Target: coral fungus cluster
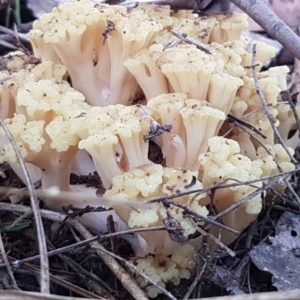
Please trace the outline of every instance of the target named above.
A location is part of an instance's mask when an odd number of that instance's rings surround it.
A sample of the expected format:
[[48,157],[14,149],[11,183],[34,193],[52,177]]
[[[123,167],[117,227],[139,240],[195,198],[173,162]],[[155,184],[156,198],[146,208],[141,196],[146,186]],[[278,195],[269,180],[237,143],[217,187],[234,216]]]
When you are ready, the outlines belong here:
[[[17,51],[1,58],[0,79],[8,79],[0,85],[0,115],[11,132],[34,179],[41,179],[43,189],[56,187],[63,191],[77,190],[68,182],[73,168],[86,163],[77,156],[84,154],[85,159],[91,158],[106,191],[103,196],[110,201],[108,207],[130,228],[160,226],[170,217],[178,220],[185,238],[179,242],[174,240],[167,231],[152,231],[135,234],[136,265],[163,286],[168,282],[178,284],[181,278],[191,278],[195,266],[193,260],[195,249],[201,247],[201,239],[196,233],[213,212],[220,213],[262,187],[261,177],[295,169],[289,158],[298,143],[297,133],[290,137],[290,132],[296,129],[289,104],[282,101],[279,91],[286,90],[287,67],[279,67],[260,72],[261,67],[275,55],[275,50],[266,44],[257,43],[257,63],[256,70],[260,87],[280,134],[289,147],[287,153],[278,142],[255,88],[251,65],[252,57],[248,42],[241,34],[247,26],[247,17],[243,14],[215,15],[200,17],[188,11],[173,12],[168,6],[142,5],[128,10],[122,6],[91,3],[87,0],[79,0],[62,4],[36,21],[28,35],[35,58]],[[262,207],[261,196],[257,195],[222,217],[222,229],[215,225],[209,231],[227,245],[237,237],[227,227],[240,232],[254,220]],[[10,163],[18,171],[16,154],[2,131],[0,161]],[[170,33],[173,28],[209,46],[212,51],[208,52],[195,44],[186,44]],[[149,135],[161,150],[164,158],[164,165],[149,160]],[[251,185],[233,186],[215,190],[213,196],[208,188],[221,182],[232,183],[236,180],[242,182],[258,180]],[[247,132],[228,121],[228,115],[241,120],[257,130]],[[60,210],[64,203],[45,198],[46,205],[51,209]],[[139,278],[139,283],[146,288],[150,296],[156,296],[158,291]],[[148,200],[173,196],[172,202],[153,201],[145,205]],[[88,214],[84,223],[95,230],[106,230],[90,223]],[[84,207],[89,201],[73,203],[77,207]],[[100,213],[92,216],[90,222],[103,217]],[[128,201],[139,203],[136,207],[129,205]],[[193,212],[193,216],[186,214],[187,209]]]

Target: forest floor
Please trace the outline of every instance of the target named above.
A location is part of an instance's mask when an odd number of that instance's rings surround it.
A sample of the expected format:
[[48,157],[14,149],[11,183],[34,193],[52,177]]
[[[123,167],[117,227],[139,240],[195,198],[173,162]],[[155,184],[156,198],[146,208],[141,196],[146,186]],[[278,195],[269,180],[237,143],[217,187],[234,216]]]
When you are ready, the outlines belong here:
[[[179,286],[169,284],[166,288],[176,299],[191,299],[231,295],[243,295],[253,293],[292,290],[300,289],[300,208],[288,190],[281,196],[273,190],[269,188],[268,196],[264,197],[264,208],[256,221],[251,224],[228,249],[213,249],[203,245],[196,256],[197,266],[196,280],[182,280]],[[49,258],[50,268],[51,294],[60,295],[59,299],[74,299],[78,297],[89,299],[133,299],[132,295],[120,282],[109,266],[104,263],[98,247],[90,247],[90,243],[75,246],[81,241],[89,239],[92,235],[73,217],[85,212],[67,208],[64,213],[53,213],[40,204],[48,251],[57,250],[57,253]],[[0,299],[8,299],[7,290],[17,290],[16,294],[12,293],[10,299],[21,299],[22,294],[17,291],[40,292],[39,275],[40,270],[39,257],[31,258],[39,253],[35,224],[28,197],[17,198],[17,204],[12,204],[10,195],[2,194],[0,200],[0,221],[1,225],[0,248],[2,255],[0,262]],[[35,15],[26,7],[27,1],[21,1],[18,10],[8,10],[6,5],[0,3],[0,56],[19,49],[19,43],[11,32],[2,28],[13,30],[13,24],[18,21],[18,33],[27,34]],[[133,252],[127,242],[118,237],[114,239],[103,239],[100,244],[110,253],[117,253],[124,261],[133,256]],[[288,64],[291,70],[290,79],[294,81],[291,87],[294,94],[299,84],[295,75],[299,71],[292,55],[283,48],[272,62],[272,66]],[[24,185],[7,163],[0,165],[0,187],[5,187],[23,189]],[[97,174],[86,176],[71,175],[72,184],[87,184],[101,189],[101,182]],[[296,174],[291,177],[291,184],[295,192],[300,196],[300,175]],[[159,149],[152,144],[151,160],[161,163],[162,159]],[[278,293],[278,298],[272,293],[272,299],[300,299],[300,293],[295,292],[296,297]],[[28,299],[53,299],[44,295],[32,294]],[[170,295],[161,294],[156,300],[170,299]],[[192,283],[196,285],[188,298],[187,294]],[[26,41],[21,40],[25,47],[30,47]],[[123,261],[119,260],[121,266],[128,268]],[[232,296],[232,300],[247,299]],[[259,31],[259,35],[266,37],[265,32]],[[38,2],[32,1],[33,8]],[[63,250],[65,246],[70,246],[68,250]],[[263,299],[258,296],[252,300]],[[300,5],[295,12],[300,11]],[[280,6],[273,9],[279,10]],[[256,25],[251,25],[257,30]]]

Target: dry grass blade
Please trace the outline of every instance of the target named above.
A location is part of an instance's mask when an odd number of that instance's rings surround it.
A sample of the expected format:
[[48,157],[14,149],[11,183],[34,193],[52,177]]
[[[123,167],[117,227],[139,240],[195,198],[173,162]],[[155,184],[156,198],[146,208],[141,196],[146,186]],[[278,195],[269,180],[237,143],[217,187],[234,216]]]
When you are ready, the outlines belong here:
[[47,255],[47,250],[45,234],[43,225],[42,218],[38,203],[39,203],[37,198],[35,194],[35,190],[32,183],[27,169],[21,154],[15,141],[9,130],[4,122],[0,118],[0,124],[3,129],[13,148],[24,173],[28,190],[30,194],[30,200],[32,209],[34,216],[36,226],[38,243],[39,250],[40,254],[40,258],[41,272],[40,277],[41,293],[48,294],[50,293],[49,266]]

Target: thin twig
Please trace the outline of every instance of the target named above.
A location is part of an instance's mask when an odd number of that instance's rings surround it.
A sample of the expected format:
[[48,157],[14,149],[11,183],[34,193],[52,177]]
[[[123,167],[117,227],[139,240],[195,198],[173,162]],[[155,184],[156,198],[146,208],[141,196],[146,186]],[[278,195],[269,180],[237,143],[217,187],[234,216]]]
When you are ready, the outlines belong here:
[[42,221],[41,213],[39,207],[39,202],[35,194],[35,190],[30,177],[24,161],[22,156],[16,143],[12,135],[4,122],[0,119],[0,124],[9,140],[12,146],[23,171],[30,196],[30,201],[32,209],[34,216],[37,234],[38,246],[39,247],[41,272],[40,277],[41,293],[45,294],[49,294],[50,292],[49,267],[49,264],[47,256],[47,249],[44,229]]
[[165,45],[164,46],[162,52],[163,52],[168,49],[175,47],[176,47],[183,41],[179,39],[175,39],[174,41],[170,42]]
[[[116,228],[114,220],[112,215],[109,215],[107,218],[107,229],[109,234],[114,233],[116,233]],[[110,242],[111,248],[113,253],[118,254],[119,254],[118,239],[117,237],[110,237]]]
[[200,281],[205,270],[207,265],[207,261],[205,259],[203,266],[201,270],[202,271],[198,273],[193,282],[189,288],[183,299],[184,300],[190,299],[189,298],[189,297],[195,288],[198,282]]
[[[270,215],[271,212],[274,207],[275,199],[276,201],[276,196],[273,196],[270,202],[269,200],[268,203],[266,206],[267,210],[263,219],[258,225],[259,229],[259,236],[260,244],[261,244],[263,239],[263,235],[264,231],[267,226],[266,225],[269,220],[271,220]],[[267,236],[271,233],[270,229],[269,232]],[[275,225],[274,228],[275,230]]]
[[[213,189],[219,189],[235,187],[245,185],[251,186],[255,183],[260,182],[264,182],[278,177],[282,177],[285,175],[290,176],[299,172],[300,168],[297,168],[294,170],[278,174],[274,174],[269,176],[266,176],[251,180],[244,182],[237,180],[239,179],[231,178],[227,178],[221,181],[216,183],[209,187],[201,189],[197,189],[189,191],[171,195],[166,197],[160,197],[153,199],[147,201],[146,203],[151,203],[160,202],[173,199],[187,195],[198,193],[197,196],[212,190]],[[236,183],[224,184],[228,181],[233,181]],[[257,186],[253,186],[253,187],[257,188]]]
[[[214,189],[221,189],[241,186],[245,185],[250,186],[256,188],[255,183],[268,181],[286,175],[290,176],[299,172],[300,168],[297,167],[295,170],[289,171],[282,173],[278,174],[274,174],[247,181],[241,181],[237,179],[229,177],[206,188],[191,190],[186,192],[178,193],[168,196],[159,197],[143,202],[129,201],[119,200],[123,204],[125,203],[133,207],[147,207],[149,204],[178,198],[187,195],[198,193],[197,196],[210,191]],[[95,197],[89,196],[79,192],[73,192],[55,191],[54,193],[52,189],[47,190],[36,190],[36,195],[39,197],[46,197],[50,199],[60,199],[61,201],[72,198],[73,199],[81,200],[83,195],[87,201],[91,200],[95,201],[96,199],[100,206],[101,205],[111,204],[112,200],[107,199],[103,197]],[[6,187],[0,187],[0,194],[3,194],[7,196],[12,195],[28,195],[28,190]],[[227,184],[225,183],[229,181],[234,181],[234,183]],[[115,204],[118,200],[114,200]],[[67,217],[66,215],[63,216]]]
[[[91,245],[96,251],[99,256],[121,282],[126,290],[136,299],[143,300],[148,300],[148,298],[138,285],[124,269],[119,265],[115,259],[115,255],[111,255],[111,253],[107,253],[105,249],[99,242],[95,241]],[[75,223],[76,220],[70,220],[69,222],[75,226],[76,228],[85,239],[91,238],[92,237],[91,233],[87,231],[85,227],[84,227],[78,222]]]
[[[18,29],[16,24],[14,24],[14,28],[16,43],[17,46],[20,50],[21,51],[27,56],[29,57],[33,57],[30,53],[30,52],[26,47],[26,46],[22,44],[19,38]],[[34,57],[36,60],[36,61],[40,60],[38,58]]]
[[180,222],[174,218],[168,210],[165,212],[167,213],[167,217],[162,220],[162,222],[164,225],[175,229],[175,230],[171,232],[169,230],[168,232],[170,239],[176,243],[186,243],[188,240],[188,236],[182,227]]
[[[299,205],[296,204],[296,202],[292,201],[291,200],[286,198],[286,197],[282,195],[274,189],[270,189],[270,192],[277,197],[276,198],[276,203],[280,204],[285,205],[285,207],[289,208],[294,211],[298,211],[298,214],[300,209]],[[281,202],[279,201],[280,199],[281,201]]]
[[216,245],[217,245],[221,248],[225,250],[231,257],[235,257],[236,255],[234,251],[233,251],[221,242],[220,239],[219,239],[212,234],[209,233],[205,231],[199,227],[196,229],[203,235],[208,237],[214,241]]
[[257,217],[250,225],[248,230],[246,239],[245,246],[246,249],[250,249],[252,244],[252,240],[254,235],[257,230],[257,224],[258,222]]
[[241,233],[221,223],[215,221],[214,218],[210,217],[206,217],[195,212],[186,206],[182,204],[170,201],[162,201],[163,204],[167,206],[172,205],[180,208],[183,209],[183,217],[193,217],[199,219],[208,223],[216,226],[223,229],[228,231],[236,235],[238,235]]
[[0,249],[2,257],[3,260],[8,272],[10,278],[12,282],[12,288],[16,290],[20,290],[18,286],[11,268],[8,257],[7,257],[3,241],[1,233],[1,230],[0,233]]
[[206,44],[203,43],[198,40],[188,36],[188,35],[175,28],[171,30],[171,33],[179,39],[189,44],[194,45],[200,50],[201,50],[209,54],[211,54],[215,53],[215,50],[211,47]]
[[247,275],[246,273],[247,277],[247,281],[248,289],[249,294],[252,294],[251,281],[250,274],[251,264],[249,263],[247,267]]
[[283,180],[289,176],[287,175],[285,175],[281,177],[283,178],[278,178],[268,183],[261,188],[259,188],[255,191],[245,197],[238,202],[232,205],[228,208],[223,211],[217,215],[216,214],[215,219],[218,219],[222,217],[228,213],[234,210],[240,206],[248,202],[255,197],[265,191],[271,188],[277,184],[281,181],[285,181]]
[[[78,202],[82,201],[83,196],[87,202],[91,202],[98,203],[99,207],[102,206],[108,206],[114,203],[119,200],[111,200],[105,197],[90,196],[85,194],[81,192],[61,191],[54,188],[50,188],[48,189],[41,189],[35,190],[35,195],[40,198],[44,198],[56,200],[59,199],[62,203],[66,200],[73,199],[74,202]],[[12,195],[29,196],[29,191],[25,189],[21,189],[5,187],[0,187],[0,194],[4,194],[7,196]],[[148,207],[147,203],[144,202],[130,201],[125,202],[132,207]],[[118,201],[123,204],[124,204],[124,201]],[[65,216],[68,217],[68,215]]]
[[116,259],[121,261],[126,265],[142,276],[143,278],[152,284],[163,292],[168,298],[173,300],[177,300],[171,293],[164,288],[157,284],[158,283],[142,271],[140,270],[134,265],[128,261],[117,255],[103,248],[103,249],[99,250],[109,255],[110,255]]
[[235,276],[239,286],[241,286],[244,284],[240,284],[240,279],[242,276],[244,270],[247,265],[249,265],[250,259],[251,258],[247,255],[245,255],[239,262],[235,268],[234,271]]
[[[82,266],[72,259],[62,254],[58,254],[59,257],[69,266],[82,278],[86,281],[86,277],[94,279],[93,284],[97,286],[97,290],[100,296],[101,295],[106,298],[104,299],[116,300],[110,293],[114,292],[112,288],[105,282],[91,272],[89,272],[82,267]],[[54,246],[49,239],[47,239],[47,242],[52,250],[56,248]],[[100,284],[96,285],[96,282]]]
[[279,171],[280,172],[282,173],[282,170],[276,159],[275,159],[270,151],[263,142],[254,135],[245,127],[241,124],[240,124],[234,120],[232,122],[238,127],[242,129],[245,132],[252,138],[255,139],[256,142],[260,144],[269,155],[272,156],[276,164]]
[[[52,282],[53,282],[83,297],[89,299],[93,299],[108,300],[104,298],[84,289],[67,281],[60,277],[58,278],[57,276],[50,274],[51,283]],[[22,267],[24,268],[37,275],[38,275],[40,271],[38,267],[30,264],[26,264]]]
[[[261,145],[268,154],[269,155],[271,156],[276,164],[277,170],[278,168],[279,173],[283,174],[283,170],[277,160],[273,155],[271,152],[263,142],[254,135],[245,127],[241,124],[240,124],[235,120],[233,118],[233,123],[237,126],[243,130],[252,137],[255,141]],[[289,178],[285,178],[285,183],[291,193],[295,198],[296,200],[298,199],[298,195],[297,194],[291,185],[289,181]],[[296,202],[300,203],[300,200]]]
[[[283,140],[275,124],[276,123],[276,119],[274,117],[271,113],[269,109],[263,94],[260,88],[260,87],[257,75],[256,68],[254,67],[252,68],[253,74],[254,82],[256,90],[257,93],[268,118],[271,126],[278,141],[282,146],[290,158],[292,162],[296,165],[299,163],[297,161],[290,152]],[[288,181],[287,177],[286,182],[286,183],[289,189],[300,206],[300,199],[299,197],[292,187]],[[253,44],[252,51],[252,65],[254,66],[256,62],[256,44]],[[282,171],[278,163],[277,165],[279,166],[279,170],[281,170]]]
[[[77,248],[85,246],[93,242],[98,240],[107,239],[115,237],[134,233],[151,231],[162,230],[173,230],[172,228],[169,229],[165,226],[155,226],[157,227],[141,228],[137,228],[111,233],[104,235],[98,235],[84,240],[71,245],[66,246],[47,252],[47,256],[49,257],[71,251],[73,251]],[[32,262],[40,258],[39,254],[33,256],[11,262],[11,265],[15,266],[19,266],[25,263]],[[0,264],[0,268],[5,266],[5,264]],[[1,208],[1,203],[0,206]],[[175,227],[174,229],[175,232]]]
[[[273,130],[278,141],[283,147],[293,163],[296,164],[298,163],[294,157],[291,154],[280,135],[277,128],[275,124],[276,123],[276,119],[275,118],[271,113],[269,109],[264,96],[261,90],[258,79],[256,69],[255,67],[252,68],[254,81],[256,91],[259,97],[263,107],[269,120],[271,126]],[[252,65],[254,66],[256,62],[256,45],[254,42],[252,49]],[[300,203],[300,201],[298,198],[298,202]]]
[[267,137],[266,135],[257,129],[257,128],[250,124],[230,114],[228,114],[227,117],[229,123],[234,123],[236,125],[242,125],[242,126],[247,128],[259,135],[264,139],[268,138]]
[[[256,112],[264,108],[262,107],[258,107],[260,108],[257,108],[246,114],[240,117],[239,120],[244,119],[245,119]],[[221,136],[224,137],[225,137],[233,131],[233,128],[230,128],[226,133]],[[252,68],[252,66],[249,66],[249,68]],[[271,104],[268,104],[268,106],[271,106]],[[248,125],[253,126],[251,125],[247,123]]]
[[144,135],[144,141],[146,142],[150,140],[153,140],[154,138],[159,136],[166,132],[170,132],[172,128],[172,125],[170,124],[161,125],[155,120],[154,119],[144,107],[144,106],[139,104],[137,105],[139,110],[142,115],[150,120],[150,127],[148,135]]

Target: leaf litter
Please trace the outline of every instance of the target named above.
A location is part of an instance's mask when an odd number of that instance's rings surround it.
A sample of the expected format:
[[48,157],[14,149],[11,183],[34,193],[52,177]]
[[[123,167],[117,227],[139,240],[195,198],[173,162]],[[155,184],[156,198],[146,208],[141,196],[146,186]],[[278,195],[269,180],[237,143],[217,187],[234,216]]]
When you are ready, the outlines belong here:
[[278,290],[283,290],[300,289],[300,215],[290,212],[285,212],[278,221],[275,228],[275,237],[269,236],[267,240],[263,243],[261,243],[256,246],[249,252],[252,262],[262,271],[271,273],[273,284]]

